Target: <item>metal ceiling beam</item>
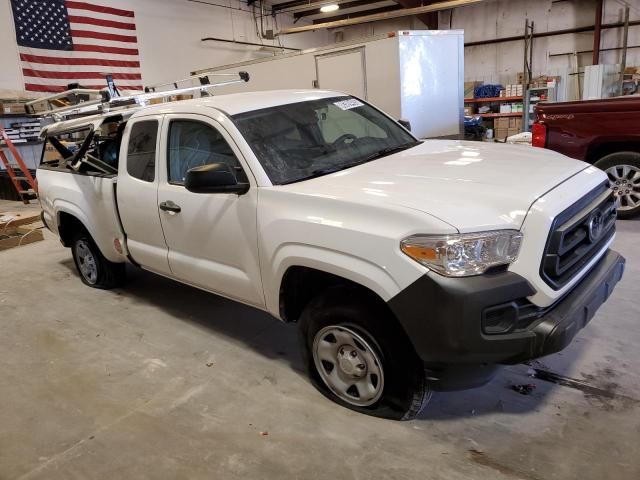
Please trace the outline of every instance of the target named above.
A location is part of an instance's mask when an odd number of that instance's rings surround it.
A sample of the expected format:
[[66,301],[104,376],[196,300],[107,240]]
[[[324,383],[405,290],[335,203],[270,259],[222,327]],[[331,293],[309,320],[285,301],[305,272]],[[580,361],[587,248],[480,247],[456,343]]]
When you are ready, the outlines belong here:
[[325,2],[318,1],[314,2],[309,0],[293,0],[286,2],[272,5],[271,7],[273,12],[277,12],[291,8],[308,5],[312,6],[314,3],[317,4],[323,3]]
[[[348,2],[352,0],[294,0],[283,3],[277,4],[271,6],[272,14],[284,12],[291,13],[309,10],[319,8],[324,5],[334,4],[338,4],[340,5]],[[368,0],[368,3],[376,3],[382,0]]]
[[403,8],[399,5],[391,5],[382,7],[363,11],[344,14],[327,18],[317,19],[313,20],[313,24],[320,24],[327,21],[327,20],[336,21],[347,19],[359,18],[368,15],[382,13],[399,10]]
[[[438,12],[430,12],[424,14],[416,15],[417,18],[431,30],[438,30]],[[428,1],[424,2],[420,0],[394,0],[400,5],[405,8],[413,8],[430,5],[437,3],[437,1]]]
[[424,14],[459,7],[466,6],[478,3],[485,0],[451,0],[441,2],[431,5],[413,8],[400,9],[395,11],[370,15],[366,15],[362,17],[322,23],[297,27],[286,28],[282,29],[275,33],[276,36],[298,33],[315,30],[340,27],[358,24],[375,22],[377,21]]
[[[595,30],[595,25],[589,25],[591,26],[578,27],[567,29],[558,30],[534,33],[532,38],[538,38],[570,34],[590,32]],[[494,44],[501,43],[525,40],[523,35],[518,36],[504,37],[486,40],[469,42],[464,44],[465,47]],[[601,30],[624,27],[624,22],[615,22],[617,23],[603,24],[601,26]],[[640,20],[639,20],[629,22],[629,26],[636,26],[640,25]]]
[[[340,7],[340,9],[330,13],[332,14],[341,14],[340,10],[358,7],[368,5],[373,5],[381,2],[385,0],[352,0],[354,1],[339,2],[341,3],[334,2],[332,3],[337,3]],[[297,19],[307,16],[322,14],[325,13],[320,10],[320,7],[314,8],[294,13],[294,18]],[[319,4],[325,4],[328,2],[324,1]],[[334,18],[333,16],[329,17],[333,20]]]

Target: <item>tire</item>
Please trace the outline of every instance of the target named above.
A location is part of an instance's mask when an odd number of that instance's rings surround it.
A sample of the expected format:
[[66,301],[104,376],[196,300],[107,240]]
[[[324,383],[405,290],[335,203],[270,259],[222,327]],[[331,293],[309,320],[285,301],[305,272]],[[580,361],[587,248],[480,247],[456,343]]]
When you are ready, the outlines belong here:
[[328,289],[309,303],[302,314],[299,323],[299,335],[305,364],[312,383],[326,397],[345,407],[367,415],[396,420],[409,420],[417,416],[430,400],[432,392],[427,386],[424,367],[405,334],[387,309],[381,307],[376,297],[355,290],[355,289]]
[[125,273],[125,264],[111,262],[104,257],[91,237],[87,232],[83,230],[77,233],[73,238],[71,247],[73,259],[81,279],[85,284],[91,287],[101,289],[110,289],[124,285]]
[[619,219],[628,219],[640,213],[640,153],[628,151],[626,152],[619,152],[608,155],[597,161],[594,165],[603,170],[607,173],[611,186],[620,202],[617,212]]

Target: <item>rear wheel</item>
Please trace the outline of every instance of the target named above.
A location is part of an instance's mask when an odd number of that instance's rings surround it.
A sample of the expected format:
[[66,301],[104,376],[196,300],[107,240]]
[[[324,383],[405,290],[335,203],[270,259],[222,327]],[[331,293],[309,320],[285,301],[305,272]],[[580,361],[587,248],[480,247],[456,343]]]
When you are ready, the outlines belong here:
[[406,336],[389,312],[379,305],[379,300],[372,296],[351,290],[331,289],[317,297],[305,308],[300,320],[300,338],[307,368],[312,382],[320,392],[338,404],[359,412],[379,417],[401,420],[407,420],[415,417],[423,410],[431,396],[431,390],[427,387],[423,363],[417,356]]
[[634,152],[618,152],[605,156],[594,164],[606,172],[612,189],[619,202],[619,205],[617,210],[619,218],[624,219],[632,217],[640,212],[640,153]]
[[82,280],[85,284],[95,288],[106,289],[110,289],[120,286],[124,283],[125,273],[125,267],[124,263],[117,263],[111,262],[104,257],[90,235],[85,231],[80,231],[75,235],[71,246],[74,262]]

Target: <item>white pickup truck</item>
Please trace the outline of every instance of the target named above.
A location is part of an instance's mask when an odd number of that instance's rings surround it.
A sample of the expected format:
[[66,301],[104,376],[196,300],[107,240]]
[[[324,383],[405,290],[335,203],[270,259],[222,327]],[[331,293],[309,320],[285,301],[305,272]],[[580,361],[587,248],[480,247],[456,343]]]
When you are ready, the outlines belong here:
[[362,100],[336,92],[315,90],[240,93],[148,106],[55,123],[43,130],[47,153],[37,172],[44,222],[71,250],[82,281],[95,288],[121,286],[127,263],[261,309],[286,322],[298,323],[302,348],[311,379],[323,395],[348,408],[385,418],[410,419],[421,411],[433,390],[465,389],[486,383],[500,365],[518,363],[562,350],[606,300],[624,271],[624,259],[610,248],[615,232],[615,203],[602,170],[553,152],[516,146],[446,140],[419,141],[393,119]]

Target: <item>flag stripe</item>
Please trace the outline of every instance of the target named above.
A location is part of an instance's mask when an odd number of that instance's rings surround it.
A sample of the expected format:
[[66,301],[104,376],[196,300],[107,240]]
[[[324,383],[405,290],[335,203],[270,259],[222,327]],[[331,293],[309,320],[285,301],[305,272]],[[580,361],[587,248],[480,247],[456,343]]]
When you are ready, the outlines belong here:
[[70,9],[79,9],[102,13],[106,13],[114,15],[134,18],[134,11],[123,10],[111,7],[107,7],[88,3],[70,0],[67,0],[65,3],[66,7]]
[[[105,78],[81,79],[49,79],[37,77],[24,77],[24,81],[27,83],[41,85],[48,85],[58,87],[67,87],[69,84],[78,83],[84,88],[91,88],[102,89],[107,86]],[[118,80],[117,83],[118,88],[120,88],[120,83],[125,83],[131,85],[141,86],[141,82],[138,80]],[[91,87],[88,85],[98,85],[95,87]]]
[[20,46],[18,52],[31,55],[41,55],[45,54],[47,57],[56,58],[88,59],[102,58],[111,60],[126,61],[137,61],[140,59],[136,56],[108,53],[110,54],[103,54],[91,52],[68,51],[60,50],[56,50],[40,49]]
[[97,65],[113,67],[122,67],[139,68],[141,64],[137,61],[130,61],[90,58],[68,58],[60,57],[42,56],[20,53],[20,60],[34,64],[63,65],[67,66],[78,65],[82,66]]
[[137,43],[137,39],[136,36],[122,35],[113,34],[100,32],[96,31],[80,30],[71,28],[71,33],[73,38],[88,38],[122,42],[133,43]]
[[[91,46],[108,47],[122,48],[129,49],[136,46],[132,44],[124,42],[108,40],[104,40],[91,38],[74,38],[74,44],[80,44],[85,45]],[[75,51],[75,45],[74,46]]]
[[115,21],[127,24],[135,25],[135,18],[112,15],[104,13],[93,12],[89,12],[85,10],[77,9],[72,9],[67,9],[68,15],[77,16],[86,16],[102,20]]
[[135,24],[109,20],[105,20],[101,19],[78,15],[70,15],[68,16],[70,23],[76,24],[93,25],[103,27],[108,27],[117,29],[130,30],[136,31]]
[[74,44],[74,51],[96,52],[105,53],[112,53],[124,55],[132,55],[136,56],[140,53],[137,49],[133,49],[114,47],[106,47],[95,45],[84,45]]
[[[43,85],[40,84],[25,83],[25,88],[27,91],[42,92],[47,92],[56,93],[65,91],[68,88],[65,86]],[[118,85],[119,90],[142,90],[142,86],[136,85]],[[91,89],[99,90],[105,88],[105,85],[83,85],[84,88]]]
[[121,67],[103,66],[91,65],[93,66],[79,65],[67,65],[63,66],[57,65],[35,64],[32,63],[28,65],[23,65],[23,70],[32,70],[36,72],[42,71],[43,72],[68,72],[72,73],[95,72],[100,72],[101,74],[110,73],[121,73],[140,74],[140,68],[135,68]]
[[[27,69],[23,69],[24,76],[52,79],[99,79],[104,78],[104,72],[69,72],[51,71]],[[113,72],[112,75],[114,79],[133,80],[141,80],[141,75],[137,73],[125,73]]]

